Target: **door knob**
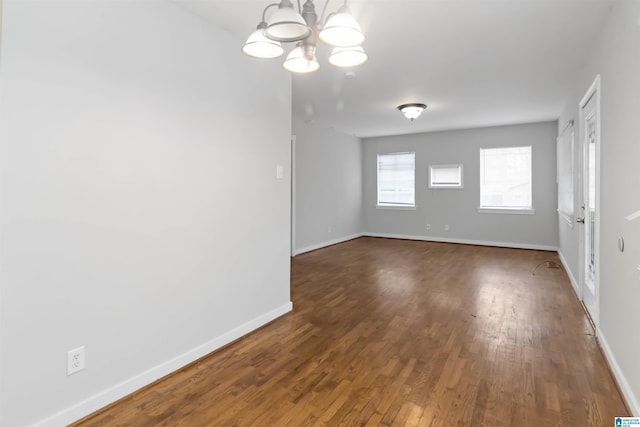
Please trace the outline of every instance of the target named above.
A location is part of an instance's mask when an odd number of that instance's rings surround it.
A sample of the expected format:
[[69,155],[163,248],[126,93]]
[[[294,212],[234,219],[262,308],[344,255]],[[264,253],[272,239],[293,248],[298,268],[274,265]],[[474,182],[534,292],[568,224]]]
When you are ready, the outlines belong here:
[[577,219],[576,217],[576,222],[581,223],[583,223],[584,225],[585,221],[585,218],[583,217],[578,217]]

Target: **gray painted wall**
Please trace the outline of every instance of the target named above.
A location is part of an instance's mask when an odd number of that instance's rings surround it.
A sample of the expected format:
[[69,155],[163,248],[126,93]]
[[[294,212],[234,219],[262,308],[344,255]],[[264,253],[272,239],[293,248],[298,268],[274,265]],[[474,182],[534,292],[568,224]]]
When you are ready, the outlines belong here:
[[[637,163],[640,158],[640,122],[637,115],[640,110],[640,3],[636,0],[616,1],[595,45],[594,50],[585,67],[576,79],[576,85],[559,122],[560,127],[573,118],[578,124],[578,104],[597,74],[601,74],[601,141],[600,266],[599,329],[600,339],[629,404],[635,415],[640,417],[640,342],[638,335],[640,320],[637,314],[640,297],[640,272],[636,269],[640,264],[640,219],[630,222],[624,217],[640,209],[640,170]],[[579,239],[582,227],[570,228],[560,220],[560,250],[574,278],[579,281]],[[617,237],[625,237],[626,249],[623,254],[617,250]],[[579,150],[576,150],[575,163],[579,165]],[[576,197],[576,212],[579,212],[579,198]]]
[[[170,371],[290,308],[289,281],[289,252],[291,91],[290,76],[276,63],[254,62],[238,53],[242,43],[167,1],[138,2],[4,1],[2,49],[1,212],[1,306],[0,425],[25,426],[61,411],[69,410],[50,423],[61,426],[84,411],[107,404],[119,391],[140,387],[154,375]],[[67,378],[66,351],[85,344],[87,369]],[[285,165],[285,179],[276,180],[276,164]]]
[[[365,232],[370,234],[403,236],[453,241],[470,241],[501,244],[510,246],[556,248],[558,243],[557,237],[556,154],[555,142],[557,133],[556,121],[530,124],[373,138],[363,140],[364,205],[363,209]],[[532,184],[534,215],[488,213],[478,213],[479,199],[479,148],[518,146],[532,145],[533,180]],[[376,209],[377,154],[414,151],[416,155],[416,210]],[[428,189],[428,164],[453,164],[462,163],[464,172],[464,189]],[[445,232],[445,225],[449,225],[450,230]],[[420,120],[427,120],[429,116],[423,116]],[[428,223],[432,229],[427,230]]]
[[306,124],[294,119],[293,132],[296,137],[295,157],[296,161],[295,172],[295,253],[302,252],[347,239],[362,233],[362,144],[359,138],[341,133],[334,130],[321,128],[312,124]]

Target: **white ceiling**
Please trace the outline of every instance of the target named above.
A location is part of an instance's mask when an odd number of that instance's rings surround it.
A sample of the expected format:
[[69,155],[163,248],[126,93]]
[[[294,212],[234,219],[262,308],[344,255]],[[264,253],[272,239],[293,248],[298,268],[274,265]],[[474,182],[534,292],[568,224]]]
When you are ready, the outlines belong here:
[[[367,37],[364,47],[370,57],[367,63],[355,69],[355,77],[346,77],[345,71],[331,66],[326,61],[331,48],[320,44],[317,55],[321,65],[320,71],[309,75],[293,75],[293,115],[308,123],[364,137],[553,120],[559,117],[576,71],[582,66],[612,4],[610,0],[354,0],[348,3]],[[178,0],[189,10],[226,29],[238,38],[238,55],[242,45],[259,21],[264,6],[277,0]],[[395,107],[407,102],[421,102],[429,105],[424,114],[411,124]],[[330,0],[329,11],[337,9],[343,1]],[[316,0],[316,9],[319,15],[326,1]],[[283,62],[283,57],[271,61]]]

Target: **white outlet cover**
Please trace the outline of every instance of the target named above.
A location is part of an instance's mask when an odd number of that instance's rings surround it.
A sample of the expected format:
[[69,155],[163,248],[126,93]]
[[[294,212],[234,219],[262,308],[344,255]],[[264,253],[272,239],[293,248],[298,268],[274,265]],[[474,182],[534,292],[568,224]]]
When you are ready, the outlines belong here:
[[71,375],[76,373],[85,369],[85,348],[86,347],[83,346],[67,351],[67,375]]

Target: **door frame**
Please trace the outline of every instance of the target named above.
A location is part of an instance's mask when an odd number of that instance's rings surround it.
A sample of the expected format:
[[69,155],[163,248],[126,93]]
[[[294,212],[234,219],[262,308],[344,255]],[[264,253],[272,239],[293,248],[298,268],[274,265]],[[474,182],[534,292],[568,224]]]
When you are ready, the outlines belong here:
[[291,205],[290,212],[290,236],[291,240],[290,245],[290,256],[295,256],[296,254],[296,183],[296,135],[291,135],[291,148],[290,152],[291,160],[291,194],[290,201]]
[[[600,278],[600,211],[600,195],[601,179],[600,175],[601,163],[601,78],[598,73],[579,104],[579,110],[580,162],[580,199],[578,202],[582,207],[585,199],[585,163],[586,157],[585,150],[584,119],[584,108],[593,97],[594,97],[596,113],[596,136],[595,159],[595,211],[594,238],[595,275],[594,279],[595,295],[595,305],[593,313],[589,311],[584,303],[586,256],[585,230],[580,230],[579,245],[579,274],[580,298],[583,303],[585,310],[590,317],[594,325],[596,335],[598,334],[599,320]],[[583,224],[585,228],[589,224]]]

